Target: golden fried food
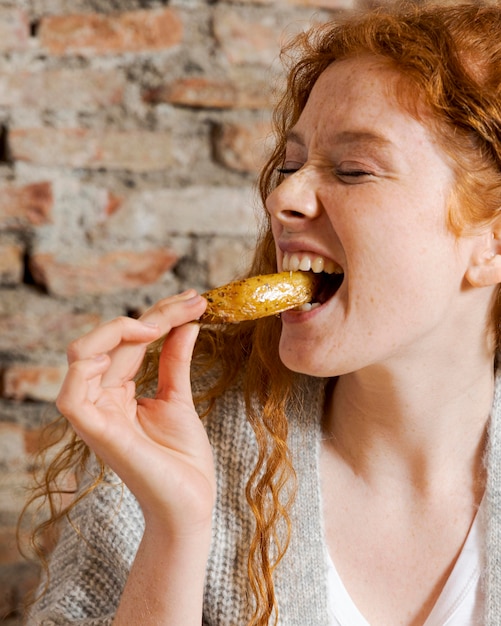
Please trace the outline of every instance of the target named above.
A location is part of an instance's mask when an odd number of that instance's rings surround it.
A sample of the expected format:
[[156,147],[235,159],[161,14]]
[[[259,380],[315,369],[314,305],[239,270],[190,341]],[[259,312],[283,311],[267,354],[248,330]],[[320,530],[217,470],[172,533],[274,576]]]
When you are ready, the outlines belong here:
[[202,294],[208,301],[207,309],[200,319],[201,323],[234,323],[256,319],[277,314],[312,301],[319,281],[319,275],[312,272],[289,271],[279,273],[256,276],[241,280],[235,281]]

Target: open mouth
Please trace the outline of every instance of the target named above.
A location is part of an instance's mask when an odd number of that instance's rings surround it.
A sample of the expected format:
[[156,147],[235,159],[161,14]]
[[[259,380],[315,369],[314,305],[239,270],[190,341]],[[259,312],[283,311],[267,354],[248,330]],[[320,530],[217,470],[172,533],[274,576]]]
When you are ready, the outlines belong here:
[[306,312],[325,304],[329,299],[333,297],[340,287],[344,279],[344,273],[327,274],[322,272],[316,275],[314,294],[311,302],[296,306],[291,310]]
[[316,277],[314,295],[311,302],[296,307],[292,310],[301,311],[308,311],[320,306],[333,297],[340,287],[344,279],[344,272],[341,266],[333,260],[318,256],[313,256],[307,253],[295,254],[285,253],[282,262],[282,267],[283,271],[310,271],[314,273]]
[[332,274],[322,273],[319,276],[320,279],[317,292],[315,294],[315,301],[320,304],[324,304],[328,300],[338,291],[344,279],[344,273],[340,272],[337,272]]

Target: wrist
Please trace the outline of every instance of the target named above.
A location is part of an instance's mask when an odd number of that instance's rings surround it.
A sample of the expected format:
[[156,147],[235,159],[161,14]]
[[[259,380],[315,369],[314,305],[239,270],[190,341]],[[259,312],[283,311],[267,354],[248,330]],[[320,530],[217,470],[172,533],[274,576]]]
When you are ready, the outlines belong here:
[[147,537],[150,541],[161,541],[170,550],[178,547],[183,551],[193,546],[200,550],[204,548],[209,549],[212,537],[212,516],[208,516],[206,519],[194,521],[187,521],[184,523],[174,523],[170,520],[167,521],[156,516],[149,516],[145,515],[145,528],[143,537]]

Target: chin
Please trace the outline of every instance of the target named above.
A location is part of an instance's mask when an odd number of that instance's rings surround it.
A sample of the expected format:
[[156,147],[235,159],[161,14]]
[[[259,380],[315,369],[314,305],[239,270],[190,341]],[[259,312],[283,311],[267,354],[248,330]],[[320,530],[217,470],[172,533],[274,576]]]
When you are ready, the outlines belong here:
[[282,349],[282,345],[279,350],[279,355],[282,362],[288,369],[299,374],[322,378],[330,375],[331,374],[326,374],[323,368],[319,366],[319,361],[311,358],[311,353],[307,353],[302,349],[291,350],[289,349]]
[[342,358],[341,348],[337,349],[333,348],[329,356],[324,343],[316,350],[312,342],[304,342],[303,344],[281,340],[279,347],[279,356],[283,364],[290,370],[297,373],[319,378],[331,378],[340,376],[352,372],[356,369],[358,364],[351,358]]

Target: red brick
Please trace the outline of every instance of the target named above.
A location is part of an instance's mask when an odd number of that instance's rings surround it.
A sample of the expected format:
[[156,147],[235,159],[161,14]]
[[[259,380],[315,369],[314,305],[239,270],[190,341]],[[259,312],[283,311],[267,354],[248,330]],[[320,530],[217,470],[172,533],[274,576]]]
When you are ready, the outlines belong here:
[[69,342],[91,330],[102,320],[98,314],[90,313],[72,313],[64,311],[60,312],[55,311],[48,304],[44,305],[45,299],[39,303],[27,301],[24,307],[12,314],[5,314],[0,317],[0,350],[5,351],[13,351],[31,352],[43,350],[64,351]]
[[15,563],[21,559],[17,545],[16,534],[16,528],[0,528],[0,564],[3,565]]
[[[335,10],[344,9],[356,8],[364,5],[364,0],[360,1],[354,0],[280,0],[282,5],[288,5],[294,7],[315,7]],[[266,5],[271,6],[277,4],[277,0],[238,0],[238,4],[251,6],[256,5]]]
[[23,464],[26,457],[26,452],[24,430],[20,425],[9,423],[0,423],[0,466],[9,466],[9,471],[15,465]]
[[289,0],[289,4],[295,5],[325,9],[331,10],[348,9],[355,8],[361,4],[355,0]]
[[36,454],[39,450],[41,446],[42,438],[43,428],[39,428],[35,429],[28,429],[30,430],[23,429],[24,447],[27,455],[32,456]]
[[229,61],[236,65],[251,64],[266,65],[267,67],[277,59],[280,49],[280,36],[281,28],[278,28],[276,23],[265,22],[262,11],[257,18],[235,10],[225,8],[215,12],[214,21],[214,34],[219,45]]
[[52,294],[69,297],[79,294],[91,294],[108,293],[138,287],[155,282],[161,278],[164,273],[171,269],[177,260],[177,256],[174,252],[161,248],[139,252],[126,250],[99,254],[95,252],[83,255],[79,258],[68,261],[63,261],[48,253],[39,253],[32,256],[30,266],[36,281],[43,286]]
[[22,617],[23,611],[23,599],[28,593],[34,589],[39,579],[39,568],[31,563],[21,562],[20,556],[17,563],[7,565],[3,565],[0,569],[0,615],[5,619],[0,622],[6,626],[18,626],[26,622]]
[[156,171],[172,165],[174,160],[170,135],[166,133],[136,130],[130,131],[114,131],[106,130],[102,132],[79,128],[65,128],[61,129],[47,128],[19,128],[11,131],[7,137],[12,156],[16,160],[39,164],[66,167],[95,169],[106,168],[112,170],[129,170],[139,172]]
[[251,241],[245,240],[214,238],[211,242],[208,249],[208,276],[209,284],[213,287],[224,284],[242,275],[245,270],[249,267],[254,249]]
[[[160,233],[164,232],[167,224],[169,233],[186,236],[197,235],[238,236],[242,235],[253,238],[256,233],[255,191],[252,186],[192,185],[181,188],[166,188],[154,190],[143,190],[130,193],[124,201],[124,205],[119,212],[108,220],[103,229],[104,234],[130,239],[137,235],[139,227],[142,237],[154,239]],[[143,219],[146,214],[148,219]]]
[[114,194],[108,191],[107,194],[107,201],[104,207],[104,215],[110,216],[116,213],[121,207],[124,201],[123,197]]
[[50,366],[46,365],[42,366],[26,364],[9,365],[4,371],[3,388],[3,397],[16,400],[25,400],[54,401],[60,388],[66,372],[66,366]]
[[254,79],[240,82],[204,77],[179,78],[172,83],[144,93],[142,98],[147,102],[158,103],[163,102],[192,107],[226,109],[224,108],[237,109],[246,108],[250,109],[271,108],[272,103],[268,81],[259,81]]
[[[51,450],[47,452],[49,458],[51,458],[61,451],[66,442],[59,442],[53,445],[53,438],[56,434],[52,431],[48,431],[42,426],[35,429],[26,429],[22,428],[22,435],[24,439],[24,449],[26,457],[29,459],[31,469],[34,457],[42,448],[46,448],[49,443],[53,446]],[[75,488],[76,484],[76,477],[72,471],[64,476],[65,489],[69,490]],[[60,414],[55,410],[51,416],[55,418]]]
[[20,467],[16,467],[14,471],[4,470],[0,471],[0,510],[2,513],[2,523],[6,525],[10,524],[15,525],[22,509],[26,501],[26,487],[30,484],[32,477],[29,471]]
[[7,285],[13,285],[21,283],[23,278],[24,268],[23,258],[24,256],[24,250],[22,245],[17,243],[0,243],[0,284]]
[[258,172],[264,163],[267,154],[265,140],[271,132],[271,128],[269,123],[262,122],[251,124],[228,124],[221,126],[216,134],[215,141],[215,147],[216,157],[227,167],[236,171],[254,173]]
[[30,27],[27,14],[23,10],[16,8],[0,8],[0,51],[6,51],[21,50],[27,48],[29,44],[30,32]]
[[122,103],[126,81],[124,75],[116,70],[111,71],[59,69],[34,72],[17,72],[11,75],[4,73],[0,76],[0,105],[4,106],[75,110],[87,110]]
[[52,213],[54,202],[52,186],[50,182],[39,182],[21,186],[17,186],[11,185],[0,188],[0,230],[11,228],[22,228],[29,224],[37,226],[52,222]]
[[40,46],[53,55],[70,54],[104,55],[128,52],[141,52],[168,49],[179,44],[182,38],[182,24],[178,15],[174,10],[173,9],[141,10],[108,15],[100,14],[80,14],[42,17],[39,32]]

